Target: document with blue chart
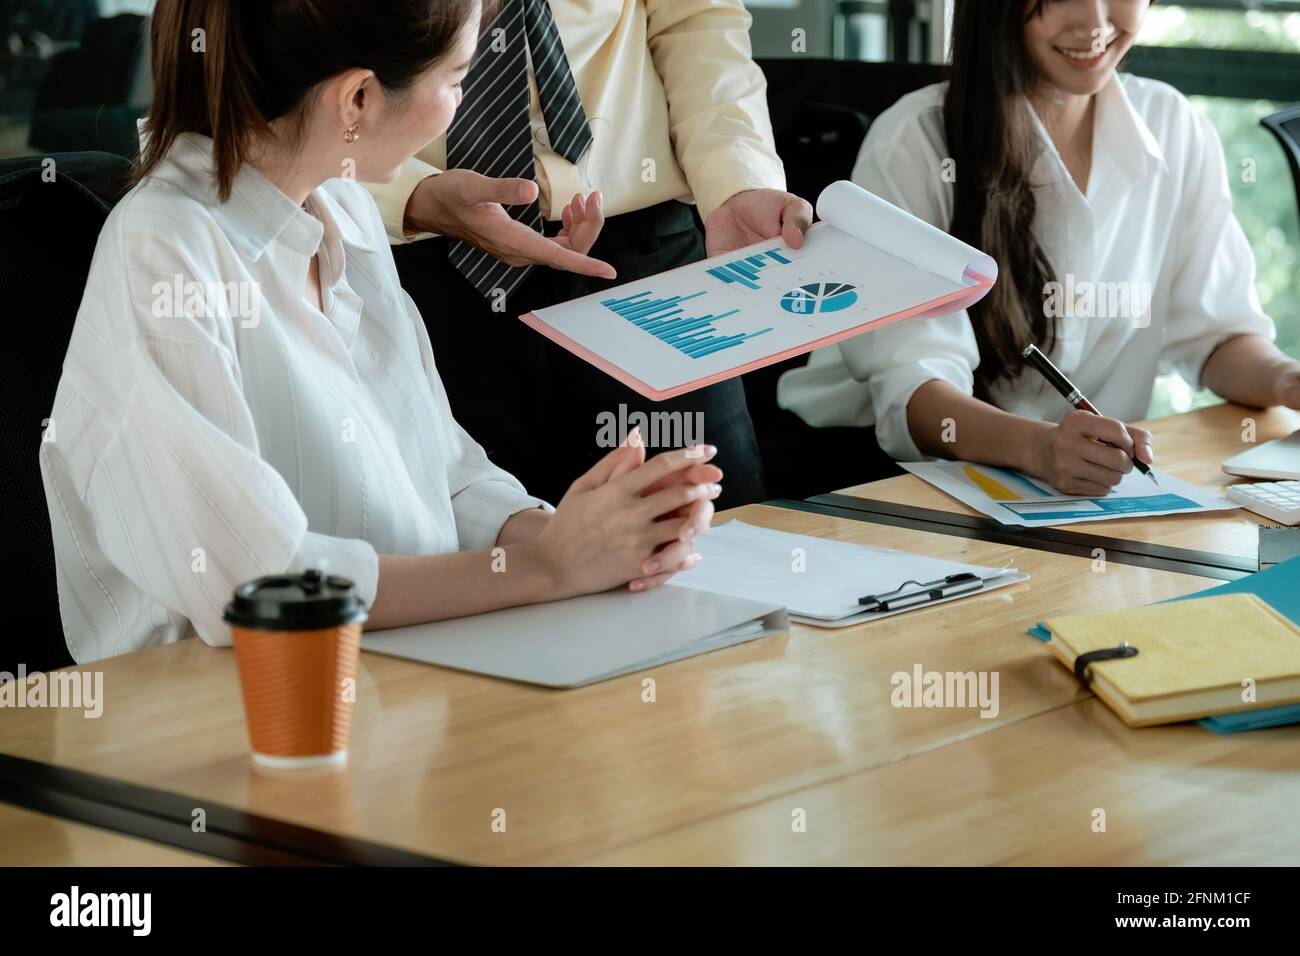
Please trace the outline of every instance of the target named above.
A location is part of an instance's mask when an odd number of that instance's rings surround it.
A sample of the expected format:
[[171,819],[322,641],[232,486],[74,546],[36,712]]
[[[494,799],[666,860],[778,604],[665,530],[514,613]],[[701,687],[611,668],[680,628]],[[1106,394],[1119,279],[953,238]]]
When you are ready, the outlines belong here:
[[648,398],[662,400],[852,337],[893,322],[957,312],[979,300],[996,281],[997,265],[986,255],[846,180],[830,184],[816,202],[820,221],[812,226],[797,251],[779,237],[521,316],[523,322]]
[[977,511],[1006,525],[1027,527],[1048,526],[1121,518],[1145,517],[1232,509],[1238,507],[1226,498],[1160,471],[1153,471],[1159,483],[1153,484],[1136,471],[1129,472],[1105,497],[1092,498],[1062,494],[1043,481],[1013,470],[959,461],[902,462],[902,467]]

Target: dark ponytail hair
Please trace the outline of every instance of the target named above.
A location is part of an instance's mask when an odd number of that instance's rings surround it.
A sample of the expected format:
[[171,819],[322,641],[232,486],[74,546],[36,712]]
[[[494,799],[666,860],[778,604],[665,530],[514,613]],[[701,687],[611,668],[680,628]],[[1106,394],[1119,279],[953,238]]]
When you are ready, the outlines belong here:
[[[269,134],[271,122],[288,117],[292,136],[300,135],[309,93],[325,80],[354,67],[373,70],[384,90],[402,92],[449,51],[464,23],[475,13],[475,0],[157,0],[151,23],[153,97],[146,123],[147,140],[135,165],[134,181],[139,181],[158,167],[180,133],[197,132],[213,138],[214,177],[220,200],[228,200],[235,175],[247,159],[252,137]],[[484,23],[489,22],[491,0],[484,0]]]

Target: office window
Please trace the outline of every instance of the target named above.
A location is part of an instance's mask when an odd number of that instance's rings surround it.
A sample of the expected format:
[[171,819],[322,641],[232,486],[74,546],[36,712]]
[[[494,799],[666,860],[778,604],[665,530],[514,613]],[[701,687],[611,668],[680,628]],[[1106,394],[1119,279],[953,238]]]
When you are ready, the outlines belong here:
[[153,0],[0,0],[0,156],[8,156],[98,149],[133,157],[136,150],[135,122],[147,105],[149,93],[144,40],[145,19]]
[[[1257,287],[1262,304],[1278,325],[1278,344],[1291,355],[1300,356],[1300,220],[1292,177],[1278,143],[1258,122],[1300,96],[1300,3],[1260,1],[1257,9],[1244,9],[1240,3],[1161,4],[1153,7],[1131,64],[1134,71],[1156,76],[1182,88],[1214,124],[1224,144],[1236,213],[1253,247],[1258,267]],[[1158,380],[1151,413],[1156,416],[1217,403],[1218,399],[1206,390],[1196,391],[1174,375]]]
[[1142,38],[1144,45],[1176,48],[1253,50],[1293,53],[1300,49],[1300,2],[1274,2],[1266,0],[1250,4],[1238,2],[1201,4],[1158,4],[1150,10]]

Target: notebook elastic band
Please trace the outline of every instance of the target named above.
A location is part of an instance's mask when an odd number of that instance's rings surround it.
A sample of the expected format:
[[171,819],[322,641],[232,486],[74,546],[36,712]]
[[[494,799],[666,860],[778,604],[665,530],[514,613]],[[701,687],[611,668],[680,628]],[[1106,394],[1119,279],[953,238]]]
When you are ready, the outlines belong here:
[[1118,647],[1101,649],[1078,655],[1074,663],[1074,674],[1079,681],[1086,689],[1090,684],[1091,679],[1087,671],[1090,664],[1096,661],[1133,657],[1138,655],[1138,649],[1123,641]]

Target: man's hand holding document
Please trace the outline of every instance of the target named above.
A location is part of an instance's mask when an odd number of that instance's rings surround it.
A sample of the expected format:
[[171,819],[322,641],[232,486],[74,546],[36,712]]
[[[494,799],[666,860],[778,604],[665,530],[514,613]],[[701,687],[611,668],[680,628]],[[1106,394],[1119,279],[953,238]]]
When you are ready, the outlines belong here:
[[982,298],[997,279],[997,265],[989,256],[845,180],[826,187],[816,203],[820,221],[809,228],[803,248],[795,251],[777,238],[521,316],[527,324],[649,399],[664,400],[895,322],[960,311]]

